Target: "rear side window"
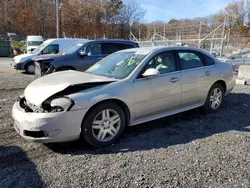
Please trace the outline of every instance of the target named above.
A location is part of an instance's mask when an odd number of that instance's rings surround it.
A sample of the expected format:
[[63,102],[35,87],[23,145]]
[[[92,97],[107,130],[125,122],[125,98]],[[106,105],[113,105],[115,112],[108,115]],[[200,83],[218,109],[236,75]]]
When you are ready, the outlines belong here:
[[57,44],[51,44],[49,45],[43,49],[42,54],[55,54],[59,52],[59,45]]
[[132,44],[118,43],[103,43],[102,46],[102,54],[111,54],[117,51],[118,51],[131,48],[135,48]]
[[119,46],[118,48],[117,44],[113,43],[103,43],[102,46],[102,54],[105,54],[103,55],[107,54],[111,54],[117,51],[119,51]]
[[131,44],[126,44],[118,43],[116,44],[119,49],[120,50],[132,48],[135,48],[135,46]]
[[215,65],[215,61],[211,58],[205,55],[204,56],[205,62],[205,66],[208,66]]
[[198,53],[186,51],[180,51],[182,52],[178,52],[178,53],[180,60],[182,70],[186,70],[200,67],[203,67],[203,62],[201,57]]

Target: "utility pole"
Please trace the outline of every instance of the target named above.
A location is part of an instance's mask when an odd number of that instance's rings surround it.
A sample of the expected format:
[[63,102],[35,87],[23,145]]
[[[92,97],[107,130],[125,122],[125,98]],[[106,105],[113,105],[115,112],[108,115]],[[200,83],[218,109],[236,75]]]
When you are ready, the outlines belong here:
[[225,17],[224,23],[222,35],[221,47],[220,56],[221,59],[223,51],[224,45],[224,36],[226,23],[226,19]]
[[164,38],[166,38],[166,27],[164,23]]
[[229,30],[227,40],[227,49],[229,52],[229,47],[230,35],[231,29],[229,27]]
[[131,36],[132,32],[131,31],[131,26],[130,29],[130,39],[131,41]]
[[6,15],[7,21],[7,26],[8,32],[12,32],[12,25],[10,15],[12,14],[10,13],[11,7],[11,3],[13,3],[9,0],[7,0],[6,11],[7,17]]
[[200,20],[199,33],[199,37],[198,48],[200,48],[200,47],[201,43],[200,45],[201,41],[200,43],[201,37],[201,22]]
[[58,39],[59,37],[59,0],[56,0],[56,33]]
[[213,36],[210,48],[210,55],[211,53],[214,45],[214,41],[215,33],[214,31]]
[[141,31],[139,27],[139,41],[141,41]]

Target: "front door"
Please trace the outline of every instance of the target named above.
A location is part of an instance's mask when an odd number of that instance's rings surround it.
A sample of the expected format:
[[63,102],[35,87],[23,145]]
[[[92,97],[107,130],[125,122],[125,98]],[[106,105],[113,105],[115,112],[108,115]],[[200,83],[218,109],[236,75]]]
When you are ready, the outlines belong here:
[[146,117],[170,111],[179,108],[181,104],[181,77],[180,73],[177,69],[177,65],[174,53],[170,51],[168,51],[156,55],[144,68],[141,73],[144,73],[148,68],[153,68],[157,69],[161,74],[157,76],[144,78],[140,76],[134,81],[135,101],[135,105],[136,119],[146,118]]
[[105,56],[102,52],[102,44],[100,43],[90,43],[83,47],[80,51],[82,51],[86,53],[88,55],[84,56],[79,56],[78,54],[78,60],[79,62],[77,64],[77,70],[84,71],[97,62],[104,58],[106,55]]

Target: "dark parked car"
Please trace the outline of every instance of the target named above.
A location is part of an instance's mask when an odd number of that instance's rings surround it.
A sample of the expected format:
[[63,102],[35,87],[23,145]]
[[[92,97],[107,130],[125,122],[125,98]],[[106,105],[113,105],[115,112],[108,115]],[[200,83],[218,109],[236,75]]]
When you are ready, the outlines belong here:
[[71,70],[75,70],[84,71],[91,66],[108,55],[120,50],[139,47],[138,43],[132,41],[124,40],[112,40],[96,40],[76,43],[63,50],[57,54],[45,55],[41,55],[33,59],[35,63],[35,73],[36,77],[40,77],[57,71]]

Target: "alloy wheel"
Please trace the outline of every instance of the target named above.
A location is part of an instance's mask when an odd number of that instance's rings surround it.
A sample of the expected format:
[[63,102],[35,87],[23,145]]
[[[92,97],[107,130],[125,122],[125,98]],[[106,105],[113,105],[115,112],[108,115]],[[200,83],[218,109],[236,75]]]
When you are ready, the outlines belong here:
[[28,73],[34,73],[35,69],[35,66],[31,64],[29,65],[28,65],[27,69]]
[[121,119],[119,115],[116,111],[110,109],[106,109],[102,111],[94,118],[94,120],[92,124],[92,132],[94,136],[98,141],[105,142],[112,140],[118,133],[120,129],[121,125]]
[[211,92],[210,99],[210,104],[211,108],[215,110],[215,109],[219,108],[219,107],[221,104],[222,100],[222,96],[223,94],[220,88],[216,88]]

